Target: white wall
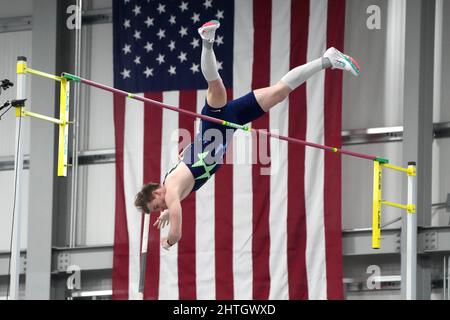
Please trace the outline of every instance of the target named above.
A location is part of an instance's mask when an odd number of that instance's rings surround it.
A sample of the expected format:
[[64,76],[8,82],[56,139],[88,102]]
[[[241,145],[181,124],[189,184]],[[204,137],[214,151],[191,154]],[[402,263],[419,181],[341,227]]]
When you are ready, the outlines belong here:
[[[446,138],[433,141],[433,152],[432,175],[433,182],[432,189],[432,202],[437,203],[446,202],[447,194],[450,193],[450,138]],[[450,225],[450,213],[444,208],[432,208],[432,225],[436,226],[441,225]]]
[[[387,67],[388,61],[397,57],[391,56],[387,59],[387,55],[392,49],[392,43],[387,41],[388,36],[397,36],[394,31],[388,32],[387,27],[389,1],[385,0],[346,0],[345,52],[352,56],[359,62],[361,69],[361,75],[357,78],[348,73],[344,73],[343,110],[342,125],[345,130],[354,129],[402,125],[402,106],[391,102],[398,99],[398,93],[386,89],[386,79],[392,82],[392,77],[386,77],[391,75],[391,69]],[[366,11],[370,5],[377,5],[381,11],[381,29],[369,30],[365,22],[369,16]]]
[[5,18],[23,16],[27,16],[32,15],[32,10],[33,0],[16,0],[12,1],[8,0],[1,0],[0,3],[0,18]]
[[[77,243],[81,245],[91,245],[112,244],[114,236],[115,192],[115,164],[81,166],[79,173],[79,191]],[[114,135],[113,97],[111,93],[93,88],[83,87],[83,91],[87,98],[80,108],[80,130],[81,150],[115,149]],[[85,48],[89,53],[82,68],[85,72],[82,76],[107,85],[113,85],[113,59],[112,36],[112,24],[99,24],[84,27],[83,35],[87,41]]]
[[[102,90],[91,88],[89,96],[90,96],[89,114],[89,129],[88,147],[90,150],[101,149],[111,149],[115,147],[114,135],[113,100],[113,94]],[[112,24],[100,24],[92,26],[92,56],[90,61],[91,67],[91,73],[90,78],[94,81],[96,81],[113,87],[113,65]]]
[[87,0],[90,2],[91,8],[89,9],[98,9],[111,8],[112,6],[112,0]]
[[80,245],[98,245],[113,244],[114,240],[115,184],[115,163],[112,164],[81,166],[79,174],[80,179],[85,179],[85,182],[79,184],[84,195],[79,197],[77,244]]
[[442,39],[442,54],[441,75],[440,100],[438,104],[435,104],[434,115],[434,122],[446,122],[450,121],[450,36],[449,38],[450,30],[450,1],[443,0],[443,16]]
[[[388,67],[387,53],[392,50],[392,42],[387,41],[389,37],[398,36],[394,33],[401,30],[387,31],[387,22],[391,17],[388,10],[394,10],[387,0],[346,0],[345,52],[353,56],[359,63],[361,67],[361,74],[358,79],[348,74],[344,74],[342,126],[344,130],[402,125],[403,111],[400,105],[391,103],[391,99],[397,99],[391,90],[387,89],[385,84],[387,76],[391,71]],[[342,162],[342,217],[343,229],[365,228],[371,227],[372,215],[372,196],[373,166],[372,162],[345,156]],[[343,147],[353,151],[375,155],[387,158],[394,164],[402,165],[402,142],[360,145]],[[392,201],[401,202],[402,192],[402,178],[386,170],[383,181],[383,196]],[[368,30],[366,22],[369,15],[365,12],[370,5],[377,5],[381,10],[381,30]],[[383,208],[382,223],[392,220],[401,214],[400,210],[387,207]],[[390,80],[394,86],[399,86],[400,78]],[[399,223],[395,223],[389,227],[399,227]]]

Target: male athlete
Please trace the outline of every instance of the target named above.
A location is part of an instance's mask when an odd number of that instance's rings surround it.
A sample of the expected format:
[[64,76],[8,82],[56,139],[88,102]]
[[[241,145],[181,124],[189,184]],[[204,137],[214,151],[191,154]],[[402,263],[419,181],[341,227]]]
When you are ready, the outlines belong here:
[[[167,173],[162,185],[155,183],[149,183],[136,195],[135,206],[146,213],[162,211],[154,225],[159,229],[170,223],[168,236],[161,239],[161,246],[167,250],[181,239],[182,214],[181,201],[187,197],[190,193],[199,189],[219,168],[231,136],[227,132],[230,128],[217,124],[201,120],[200,132],[189,146],[183,151],[177,164]],[[326,68],[339,69],[350,71],[354,76],[359,76],[359,65],[350,57],[343,54],[334,48],[329,48],[322,57],[295,68],[288,72],[279,82],[272,86],[255,90],[235,100],[228,102],[225,87],[219,74],[213,49],[216,30],[221,26],[218,21],[213,20],[204,24],[198,31],[202,39],[201,68],[204,77],[208,83],[206,102],[201,114],[244,125],[260,117],[286,98],[294,90],[315,74]],[[221,137],[210,138],[214,135],[209,132],[221,133]]]

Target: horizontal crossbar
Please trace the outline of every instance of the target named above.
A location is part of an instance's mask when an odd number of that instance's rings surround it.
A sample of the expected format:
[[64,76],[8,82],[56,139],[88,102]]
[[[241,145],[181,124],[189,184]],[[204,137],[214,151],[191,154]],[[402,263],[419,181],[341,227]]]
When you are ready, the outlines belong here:
[[314,143],[298,139],[280,135],[264,130],[251,128],[247,126],[233,123],[212,117],[195,113],[181,108],[177,108],[160,102],[147,98],[105,85],[67,73],[63,73],[62,76],[68,80],[78,82],[120,95],[143,102],[149,105],[174,111],[185,115],[226,126],[247,131],[251,131],[271,137],[297,144],[311,147],[359,158],[375,161],[379,161],[387,164],[388,160],[373,155],[358,153],[334,147]]

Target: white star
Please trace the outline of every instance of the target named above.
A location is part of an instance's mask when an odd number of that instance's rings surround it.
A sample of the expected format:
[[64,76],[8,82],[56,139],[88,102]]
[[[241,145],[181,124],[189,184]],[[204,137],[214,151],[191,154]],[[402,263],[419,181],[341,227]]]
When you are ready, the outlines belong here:
[[125,19],[124,24],[123,25],[125,29],[130,28],[131,27],[130,20],[129,19]]
[[136,5],[134,9],[132,10],[134,13],[136,17],[137,15],[141,14],[141,7]]
[[224,11],[222,10],[218,10],[216,15],[215,15],[218,20],[220,19],[224,19]]
[[136,30],[135,31],[135,32],[133,36],[136,40],[142,39],[141,38],[141,32]]
[[157,59],[156,60],[158,61],[159,65],[160,65],[165,62],[164,57],[164,55],[159,54]]
[[178,59],[180,60],[180,64],[181,63],[185,61],[187,61],[187,53],[186,53],[182,51],[181,50],[179,57],[178,55]]
[[162,5],[160,2],[159,5],[157,9],[157,12],[158,10],[159,14],[163,14],[161,13],[165,12],[165,5]]
[[159,33],[158,31],[157,35],[161,41],[162,38],[165,38],[165,30],[161,29],[159,29]]
[[188,10],[188,3],[183,1],[182,1],[181,5],[179,7],[182,12],[185,12],[183,11]]
[[151,43],[147,42],[145,46],[146,47],[144,47],[147,52],[148,54],[148,52],[153,51],[153,43]]
[[223,66],[223,62],[219,61],[217,61],[217,66],[218,70],[222,70],[223,69],[222,64]]
[[146,70],[143,72],[146,76],[147,79],[149,76],[153,76],[153,68],[149,69],[151,68],[146,67]]
[[141,60],[140,62],[141,58],[140,56],[136,56],[135,60],[134,58],[134,63],[137,64],[141,64]]
[[175,41],[172,40],[168,46],[170,49],[170,51],[173,51],[175,48]]
[[124,0],[124,3],[126,4],[131,1],[129,0]]
[[144,23],[147,25],[148,29],[149,27],[154,25],[154,18],[147,17],[147,19]]
[[130,73],[131,71],[124,68],[124,70],[120,73],[123,77],[123,79],[130,78],[131,78]]
[[124,48],[121,50],[123,50],[125,55],[128,53],[131,53],[131,45],[125,44]]
[[200,65],[193,63],[191,68],[190,69],[193,73],[194,74],[197,72],[199,72],[199,66]]
[[196,13],[195,12],[191,18],[193,21],[193,23],[199,22],[200,20],[200,14]]
[[170,66],[169,71],[168,69],[169,74],[174,75],[176,74],[176,67],[174,66]]
[[207,8],[212,7],[212,0],[205,0],[203,4],[205,7],[205,9],[209,9]]
[[216,46],[219,46],[223,44],[223,38],[225,37],[221,36],[217,36],[216,41],[215,39],[215,43],[218,45]]
[[182,26],[179,32],[181,37],[185,36],[186,34],[187,36],[187,30],[189,29]]
[[200,46],[199,43],[199,39],[195,38],[192,39],[194,40],[190,43],[193,47],[194,50],[195,48]]
[[170,20],[169,18],[169,22],[172,26],[172,24],[176,24],[176,16],[171,15]]

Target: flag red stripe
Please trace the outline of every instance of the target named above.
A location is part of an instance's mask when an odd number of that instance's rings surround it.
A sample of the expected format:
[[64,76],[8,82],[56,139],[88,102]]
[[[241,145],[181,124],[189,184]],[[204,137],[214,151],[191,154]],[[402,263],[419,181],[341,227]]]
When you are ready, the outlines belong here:
[[[343,299],[342,270],[341,203],[341,156],[331,153],[325,153],[324,166],[324,215],[327,281],[327,299]],[[342,103],[342,72],[338,71],[327,71],[325,78],[325,108],[324,112],[325,134],[325,144],[330,144],[334,146],[341,146],[341,125]],[[344,41],[345,17],[345,0],[328,0],[327,48],[333,46],[343,51]]]
[[113,299],[128,299],[129,262],[129,247],[127,223],[124,184],[124,168],[123,161],[125,114],[125,97],[114,94],[114,114],[115,134],[116,156],[116,182],[115,215],[115,221],[113,267],[112,276]]
[[[289,299],[308,299],[308,287],[305,252],[306,248],[306,219],[304,179],[305,175],[305,147],[292,144],[288,144],[288,190],[287,241],[288,276],[289,290]],[[290,60],[290,70],[307,62],[307,50],[309,26],[309,1],[299,0],[292,0],[291,5],[291,37]],[[302,85],[291,93],[289,97],[289,136],[306,140],[307,113],[306,85]]]
[[[215,262],[216,300],[231,300],[234,298],[233,261],[233,193],[233,167],[232,163],[226,163],[224,158],[224,163],[215,175]],[[233,146],[231,142],[227,149],[227,158],[232,159]],[[227,92],[228,101],[233,99],[231,88]]]
[[[258,155],[260,150],[259,141],[261,136],[259,133],[253,143],[257,145],[257,154],[253,157],[258,157],[257,161],[252,167],[253,203],[253,236],[252,240],[253,276],[253,299],[261,300],[268,299],[270,288],[270,273],[269,264],[270,246],[269,221],[270,199],[270,175],[261,175],[261,169],[270,169],[270,164],[261,165]],[[253,10],[254,40],[253,52],[254,56],[252,75],[252,90],[265,87],[270,86],[270,61],[272,5],[271,0],[254,1]],[[269,116],[268,114],[252,122],[252,127],[269,129]],[[270,140],[265,137],[261,137],[267,142],[262,154],[267,157],[270,156]]]
[[[182,203],[182,240],[178,244],[178,268],[179,290],[179,300],[189,300],[196,299],[196,239],[195,234],[196,230],[195,209],[196,211],[195,198],[195,193],[191,193]],[[197,97],[197,91],[194,90],[190,91],[184,90],[180,92],[180,108],[196,113]],[[184,129],[189,131],[193,140],[195,134],[194,119],[180,114],[179,121],[179,128]]]
[[[163,126],[162,117],[163,113],[162,109],[152,108],[145,105],[144,112],[144,154],[143,183],[155,182],[159,183],[161,180],[161,174],[162,124]],[[150,216],[150,221],[146,265],[144,299],[149,299],[154,300],[158,299],[160,270],[160,231],[152,226],[158,217],[159,213],[152,213]],[[163,97],[161,92],[146,93],[144,97],[162,102]]]

